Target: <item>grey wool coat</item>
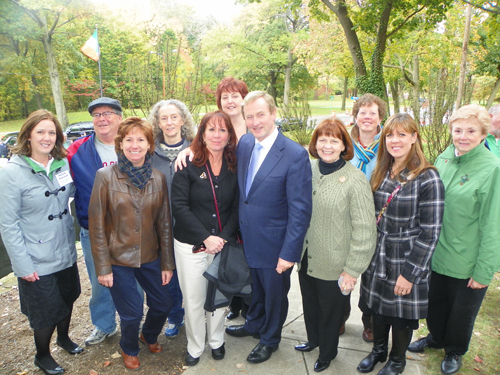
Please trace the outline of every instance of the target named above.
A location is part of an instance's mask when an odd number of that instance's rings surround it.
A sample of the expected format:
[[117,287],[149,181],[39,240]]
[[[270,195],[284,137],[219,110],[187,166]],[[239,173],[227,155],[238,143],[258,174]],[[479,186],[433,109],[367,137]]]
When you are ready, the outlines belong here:
[[[430,261],[440,235],[444,206],[444,187],[438,173],[435,169],[427,169],[418,176],[411,180],[394,196],[377,226],[378,235],[376,249],[369,267],[362,276],[361,297],[376,314],[413,320],[425,318],[427,314],[428,300],[428,287],[430,272]],[[375,209],[377,217],[391,194],[400,183],[390,177],[388,172],[378,190],[374,192]],[[394,291],[397,279],[401,275],[413,284],[411,292],[404,296],[395,296]]]
[[69,211],[68,203],[70,198],[74,193],[74,187],[73,182],[67,179],[62,181],[66,184],[61,186],[57,176],[63,174],[69,175],[69,167],[66,159],[53,161],[49,178],[43,169],[34,163],[30,164],[22,157],[14,155],[6,166],[0,169],[0,200],[2,207],[0,211],[0,232],[11,262],[14,273],[17,277],[25,277],[36,271],[39,276],[51,274],[72,266],[76,261],[77,256],[75,242],[74,220]]

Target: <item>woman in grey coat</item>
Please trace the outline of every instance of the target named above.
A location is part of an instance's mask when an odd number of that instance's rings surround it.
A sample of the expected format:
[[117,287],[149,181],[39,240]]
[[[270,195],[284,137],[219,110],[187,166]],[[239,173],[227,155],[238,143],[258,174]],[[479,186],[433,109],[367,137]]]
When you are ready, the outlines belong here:
[[[155,151],[152,159],[153,167],[159,170],[165,175],[167,183],[168,195],[170,198],[173,177],[175,172],[175,161],[180,151],[184,150],[190,145],[193,138],[193,119],[186,105],[182,102],[174,99],[163,100],[155,104],[151,111],[150,117],[150,121],[153,127],[155,139]],[[183,299],[178,280],[177,271],[174,269],[174,274],[168,286],[173,302],[173,306],[168,318],[168,323],[164,333],[168,337],[174,337],[178,335],[179,329],[184,323],[184,310],[181,305]]]
[[3,206],[0,212],[0,231],[11,262],[14,273],[18,278],[21,311],[27,316],[34,333],[36,352],[34,363],[46,374],[61,374],[65,370],[52,358],[49,346],[53,332],[57,326],[57,344],[71,354],[79,354],[84,351],[68,337],[73,304],[81,293],[80,284],[76,260],[75,235],[72,217],[69,212],[68,202],[74,188],[63,144],[63,134],[59,123],[53,114],[45,110],[38,110],[31,114],[22,127],[18,137],[18,144],[13,150],[14,155],[6,166],[0,169],[0,200]]

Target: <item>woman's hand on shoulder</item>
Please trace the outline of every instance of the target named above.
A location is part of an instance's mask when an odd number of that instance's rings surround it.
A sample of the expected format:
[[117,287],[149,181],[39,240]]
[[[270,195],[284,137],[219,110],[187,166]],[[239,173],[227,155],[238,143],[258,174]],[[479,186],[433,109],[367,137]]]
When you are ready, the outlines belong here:
[[344,271],[343,271],[340,276],[341,277],[343,277],[343,281],[340,290],[341,288],[341,291],[347,290],[352,291],[357,283],[357,278],[350,275]]
[[209,236],[204,242],[206,248],[205,252],[211,254],[215,254],[221,251],[226,241],[223,239],[217,236]]
[[36,270],[35,272],[27,276],[23,277],[21,278],[29,282],[34,282],[40,279]]
[[411,291],[413,286],[413,283],[409,282],[406,278],[401,275],[397,278],[396,284],[394,290],[394,294],[400,296],[408,295]]
[[476,281],[471,277],[468,283],[467,287],[471,288],[472,289],[482,289],[487,287],[489,285],[485,285],[480,283]]
[[113,286],[113,275],[111,272],[110,274],[102,275],[98,276],[98,281],[102,286],[110,288]]
[[168,284],[173,276],[173,272],[172,270],[168,270],[166,271],[162,271],[162,285],[164,285]]
[[186,157],[190,156],[189,157],[189,160],[192,161],[194,156],[192,152],[190,147],[187,147],[187,148],[179,152],[176,159],[174,167],[175,171],[182,170],[185,166],[186,168],[187,164]]

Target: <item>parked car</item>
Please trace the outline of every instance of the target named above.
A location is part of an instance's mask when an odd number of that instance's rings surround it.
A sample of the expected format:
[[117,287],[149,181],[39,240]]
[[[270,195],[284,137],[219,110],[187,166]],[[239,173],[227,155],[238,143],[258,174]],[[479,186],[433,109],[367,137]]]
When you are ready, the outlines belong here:
[[19,133],[20,132],[10,132],[0,136],[0,158],[10,158],[11,154],[10,148],[17,144],[17,137]]
[[275,125],[279,128],[277,129],[283,132],[290,131],[294,130],[298,128],[302,128],[303,124],[303,120],[298,118],[293,117],[290,117],[286,118],[280,118],[275,120]]
[[70,140],[74,140],[81,137],[89,134],[94,133],[94,127],[93,122],[89,121],[87,122],[80,122],[69,125],[67,129],[64,131],[69,141]]

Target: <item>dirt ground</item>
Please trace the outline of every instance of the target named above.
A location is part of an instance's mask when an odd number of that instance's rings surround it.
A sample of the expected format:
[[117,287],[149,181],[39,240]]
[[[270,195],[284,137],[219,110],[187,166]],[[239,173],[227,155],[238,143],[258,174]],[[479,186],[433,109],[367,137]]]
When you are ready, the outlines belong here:
[[[70,337],[86,350],[80,355],[72,356],[56,345],[56,333],[54,333],[51,345],[52,354],[56,361],[65,369],[67,374],[88,375],[120,375],[130,373],[123,365],[119,344],[120,338],[120,332],[100,344],[88,347],[84,347],[85,338],[89,335],[93,328],[88,307],[91,291],[84,263],[83,256],[79,255],[78,264],[82,289],[82,293],[74,306],[70,329]],[[35,347],[33,338],[33,334],[26,316],[20,312],[19,297],[17,287],[0,295],[0,374],[16,375],[43,374],[34,364]],[[156,355],[151,354],[142,344],[140,354],[141,368],[132,374],[149,375],[163,374],[168,375],[181,374],[184,370],[184,359],[186,343],[185,327],[181,327],[179,336],[172,338],[166,338],[162,333],[157,340],[163,345],[165,351]]]

